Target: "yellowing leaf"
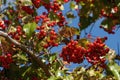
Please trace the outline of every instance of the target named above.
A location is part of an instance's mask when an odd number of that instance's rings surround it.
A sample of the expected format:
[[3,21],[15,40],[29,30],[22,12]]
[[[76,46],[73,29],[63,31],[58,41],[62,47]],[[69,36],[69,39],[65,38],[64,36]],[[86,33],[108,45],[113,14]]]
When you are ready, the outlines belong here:
[[83,39],[79,39],[78,41],[80,45],[86,48],[87,48],[87,44],[89,43],[89,40],[85,38],[81,38]]
[[62,35],[64,37],[71,37],[76,34],[77,36],[79,32],[79,30],[73,27],[64,27],[59,31],[60,35]]

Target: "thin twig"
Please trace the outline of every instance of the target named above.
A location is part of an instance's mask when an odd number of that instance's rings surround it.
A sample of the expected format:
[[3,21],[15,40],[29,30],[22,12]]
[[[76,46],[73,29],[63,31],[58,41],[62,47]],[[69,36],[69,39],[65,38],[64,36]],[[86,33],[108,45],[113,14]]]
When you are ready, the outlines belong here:
[[94,22],[91,27],[89,33],[90,34],[93,29],[93,28],[95,24],[95,22]]
[[120,60],[120,56],[118,55],[116,55],[115,59]]

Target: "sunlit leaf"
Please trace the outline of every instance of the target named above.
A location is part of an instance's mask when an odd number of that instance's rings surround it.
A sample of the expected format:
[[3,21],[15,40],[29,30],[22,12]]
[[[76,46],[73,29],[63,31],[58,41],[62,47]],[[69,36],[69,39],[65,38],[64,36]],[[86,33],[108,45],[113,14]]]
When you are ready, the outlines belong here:
[[28,57],[27,59],[26,55],[22,54],[17,54],[17,58],[21,60],[28,61]]
[[78,4],[77,6],[74,1],[71,1],[70,4],[70,9],[72,9],[73,10],[78,8]]
[[60,7],[60,10],[64,10],[64,6],[62,4]]
[[120,76],[120,72],[119,74],[120,70],[120,66],[118,66],[118,64],[114,62],[113,63],[109,63],[108,66],[110,70],[113,74],[115,76],[116,80],[119,80]]
[[23,31],[24,30],[27,37],[30,38],[32,35],[34,31],[35,33],[35,30],[37,26],[37,25],[34,21],[33,23],[29,23],[24,25],[23,27]]

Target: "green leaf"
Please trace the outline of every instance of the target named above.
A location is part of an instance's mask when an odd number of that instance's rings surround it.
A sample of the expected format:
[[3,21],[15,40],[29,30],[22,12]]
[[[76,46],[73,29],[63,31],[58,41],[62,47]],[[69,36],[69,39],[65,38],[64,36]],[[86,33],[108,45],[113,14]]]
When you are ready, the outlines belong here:
[[54,70],[54,71],[58,70],[61,65],[58,61],[57,61],[53,63],[52,66]]
[[58,21],[59,19],[57,15],[53,12],[49,12],[49,13],[48,17],[52,20],[54,20]]
[[23,26],[23,30],[24,30],[27,37],[28,38],[30,38],[35,30],[37,26],[38,25],[34,22],[32,23],[28,23]]
[[115,76],[116,80],[120,80],[120,73],[119,75],[120,70],[120,66],[117,66],[119,65],[114,62],[111,63],[110,64],[109,62],[108,67],[113,74]]
[[70,9],[74,10],[76,5],[74,1],[71,1],[70,4]]
[[80,22],[81,24],[80,29],[83,30],[86,28],[93,22],[92,17],[88,16],[81,16],[80,18]]
[[22,54],[17,54],[18,58],[25,61],[28,61],[28,57],[27,59],[26,55]]
[[26,74],[28,72],[31,70],[31,67],[30,67],[22,74],[23,78]]
[[24,5],[31,6],[32,4],[31,0],[24,0],[23,3]]
[[51,63],[57,58],[57,54],[55,53],[53,55],[52,53],[49,60]]

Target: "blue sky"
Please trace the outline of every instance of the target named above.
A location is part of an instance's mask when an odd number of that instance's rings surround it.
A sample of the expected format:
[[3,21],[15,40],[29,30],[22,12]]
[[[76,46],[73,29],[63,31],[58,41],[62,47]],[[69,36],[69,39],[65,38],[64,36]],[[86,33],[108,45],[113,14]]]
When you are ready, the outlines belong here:
[[[120,45],[120,34],[119,36],[120,32],[119,28],[117,31],[115,29],[115,34],[109,34],[102,29],[98,27],[100,26],[102,21],[103,21],[103,19],[99,19],[95,22],[95,26],[94,24],[93,28],[91,32],[91,36],[92,35],[95,37],[93,38],[98,37],[103,37],[107,36],[108,38],[108,40],[106,40],[105,44],[112,49],[114,49],[116,52],[116,54],[120,53],[118,51],[118,45]],[[69,3],[68,3],[64,5],[64,10],[62,11],[65,16],[66,12],[70,11],[74,13],[75,16],[77,16],[77,12],[73,10],[70,10],[69,7]],[[89,65],[87,66],[91,65],[85,60],[86,61],[82,61],[84,62],[80,64],[73,64],[72,62],[70,66],[66,66],[70,68],[71,71],[74,67],[76,67],[80,65]],[[70,24],[68,25],[73,26],[77,28],[78,28],[79,17],[78,19],[78,17],[74,19],[73,18],[72,23],[70,20]],[[63,46],[64,45],[52,48],[52,52],[56,52],[60,53]],[[38,14],[39,16],[42,12],[46,11],[47,12],[44,8],[45,7],[40,7],[38,10]],[[90,26],[85,30],[88,34],[90,30],[92,26],[93,25],[88,25]],[[81,37],[84,37],[85,35],[84,31],[81,32]]]

